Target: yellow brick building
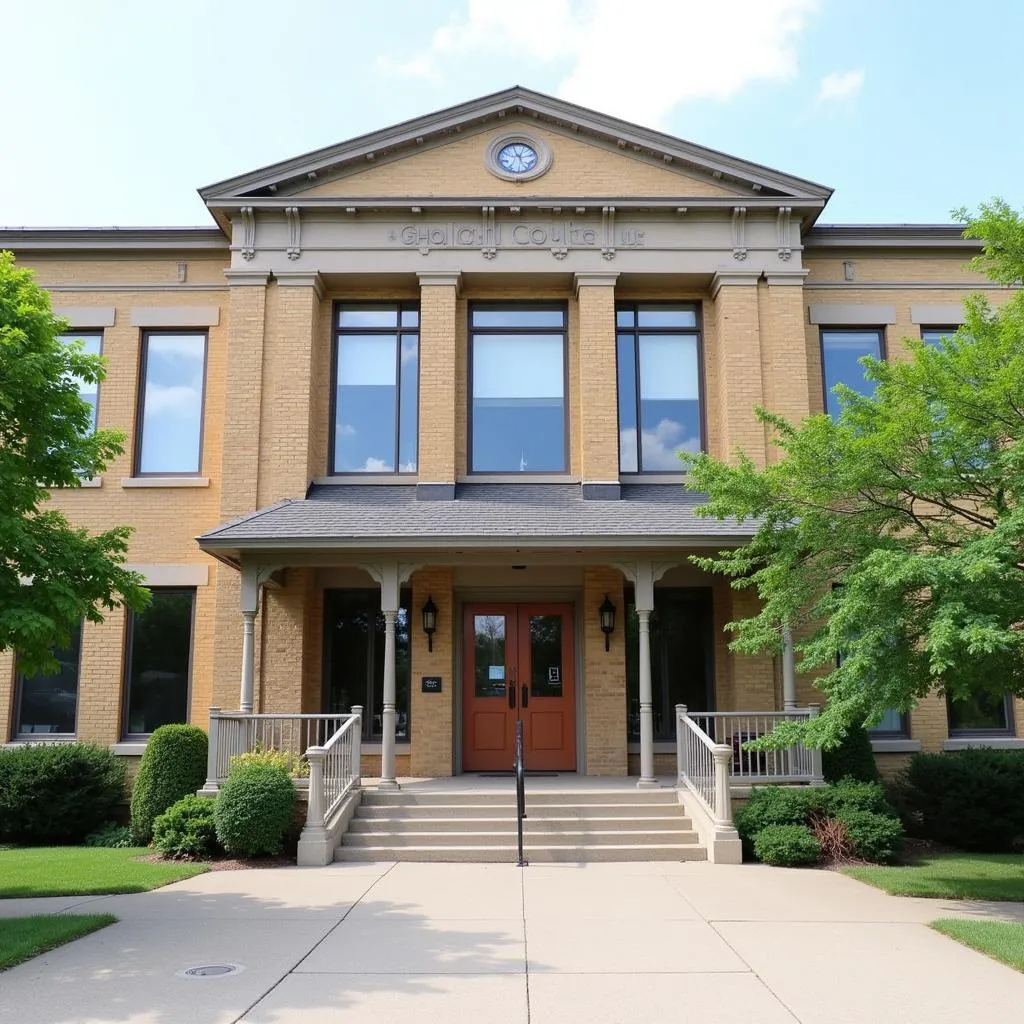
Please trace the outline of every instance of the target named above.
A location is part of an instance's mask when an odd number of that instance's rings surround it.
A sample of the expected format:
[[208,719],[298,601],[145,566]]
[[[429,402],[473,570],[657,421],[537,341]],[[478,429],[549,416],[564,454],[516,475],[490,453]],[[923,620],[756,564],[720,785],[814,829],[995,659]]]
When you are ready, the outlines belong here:
[[[957,326],[968,291],[1005,295],[964,266],[974,249],[953,226],[820,226],[830,189],[517,87],[202,189],[216,226],[204,229],[4,230],[0,243],[34,271],[75,334],[107,358],[108,376],[94,397],[99,425],[126,431],[126,453],[99,479],[52,497],[74,522],[95,530],[123,522],[134,526],[130,559],[157,595],[150,612],[85,625],[58,678],[21,680],[11,655],[0,655],[0,730],[3,742],[78,737],[138,756],[154,726],[179,719],[206,725],[210,709],[328,716],[362,706],[363,768],[368,775],[433,777],[510,768],[515,721],[524,722],[528,766],[543,771],[652,778],[675,769],[677,712],[772,712],[817,701],[811,680],[791,679],[785,659],[730,654],[722,626],[750,609],[751,598],[694,568],[687,556],[744,540],[743,527],[697,519],[675,452],[702,449],[724,458],[741,448],[759,465],[774,455],[752,409],[759,403],[794,419],[825,409],[829,386],[860,371],[855,359],[866,352],[902,359],[904,337],[934,337]],[[1021,743],[1024,707],[951,709],[937,696],[874,731],[874,746],[889,768],[913,751]]]

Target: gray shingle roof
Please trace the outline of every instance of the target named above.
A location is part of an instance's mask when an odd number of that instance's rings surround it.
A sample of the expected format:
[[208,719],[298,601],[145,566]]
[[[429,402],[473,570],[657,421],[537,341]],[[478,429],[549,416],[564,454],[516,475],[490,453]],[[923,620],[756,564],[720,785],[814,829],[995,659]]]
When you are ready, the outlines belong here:
[[584,500],[579,484],[487,484],[459,484],[454,500],[417,500],[415,485],[389,485],[313,486],[305,499],[285,500],[206,533],[198,540],[205,549],[222,550],[279,544],[283,547],[332,543],[360,545],[373,542],[425,544],[457,540],[491,546],[506,540],[609,542],[628,547],[634,541],[645,547],[658,540],[720,542],[741,541],[752,534],[752,525],[696,517],[695,508],[704,502],[704,496],[686,491],[682,485],[623,485],[621,500]]

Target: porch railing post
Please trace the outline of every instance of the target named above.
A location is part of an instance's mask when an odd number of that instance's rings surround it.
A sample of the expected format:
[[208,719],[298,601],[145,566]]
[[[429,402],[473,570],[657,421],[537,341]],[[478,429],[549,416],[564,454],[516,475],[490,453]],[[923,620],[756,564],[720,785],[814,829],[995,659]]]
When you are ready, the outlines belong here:
[[681,719],[685,718],[687,714],[687,706],[683,704],[677,704],[675,707],[676,716],[675,721],[677,764],[677,785],[682,784],[683,779],[684,757],[685,756],[684,745],[685,740],[684,733],[684,727],[681,723]]
[[204,785],[199,792],[205,795],[214,795],[219,791],[218,772],[219,744],[220,734],[220,707],[210,707],[209,714],[207,778]]
[[352,750],[352,773],[355,786],[361,785],[361,740],[363,707],[358,705],[351,708],[351,713],[357,718],[353,727]]
[[[810,748],[811,760],[811,785],[824,785],[822,754],[821,747]],[[820,704],[808,704],[809,718],[816,718],[820,713]]]
[[324,763],[326,752],[323,747],[315,746],[307,749],[306,755],[310,768],[306,822],[300,838],[308,840],[321,837],[324,833]]
[[732,818],[730,780],[730,773],[734,751],[730,745],[722,744],[714,744],[713,752],[715,775],[715,814],[718,824],[732,826]]

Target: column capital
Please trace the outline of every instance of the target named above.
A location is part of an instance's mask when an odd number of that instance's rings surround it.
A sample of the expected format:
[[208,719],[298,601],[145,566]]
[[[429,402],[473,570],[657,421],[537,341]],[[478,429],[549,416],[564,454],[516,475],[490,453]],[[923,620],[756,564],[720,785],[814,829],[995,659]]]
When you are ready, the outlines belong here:
[[802,286],[805,279],[810,272],[809,269],[804,269],[765,271],[765,281],[769,287],[790,286]]
[[229,286],[233,287],[238,286],[265,287],[269,281],[270,275],[269,271],[263,271],[244,268],[229,268],[224,271]]
[[712,298],[717,298],[719,292],[723,287],[732,286],[755,287],[761,275],[761,271],[745,270],[737,270],[730,268],[719,268],[714,273],[709,290]]
[[400,593],[401,585],[407,582],[411,576],[420,566],[413,563],[385,562],[384,563],[366,564],[359,566],[379,584],[381,591],[381,612],[396,612],[400,605]]
[[654,605],[653,594],[654,583],[660,579],[671,568],[675,566],[678,562],[655,562],[648,560],[639,560],[631,563],[615,563],[615,567],[619,569],[634,585],[635,607],[637,612],[653,610]]
[[461,271],[419,271],[417,275],[421,288],[431,286],[439,286],[454,287],[457,295],[461,287]]
[[581,271],[574,274],[574,290],[577,295],[582,287],[615,287],[619,272],[595,271]]
[[323,298],[325,290],[322,278],[318,271],[311,270],[309,271],[275,271],[274,277],[280,287],[307,287],[313,289],[318,300]]

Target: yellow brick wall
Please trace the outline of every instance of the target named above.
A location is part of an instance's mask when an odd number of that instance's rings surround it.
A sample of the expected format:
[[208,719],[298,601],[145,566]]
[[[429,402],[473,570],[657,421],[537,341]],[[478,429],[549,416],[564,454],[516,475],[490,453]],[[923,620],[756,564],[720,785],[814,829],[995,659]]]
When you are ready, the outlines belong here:
[[597,611],[607,593],[617,608],[625,609],[622,574],[616,570],[594,565],[584,570],[583,603],[581,608],[583,643],[584,702],[586,719],[586,772],[591,775],[623,775],[627,773],[626,744],[625,629],[620,626],[610,637],[610,651],[605,651],[605,636],[601,631]]
[[578,330],[574,332],[573,359],[570,368],[570,380],[578,379],[577,397],[578,411],[572,420],[579,423],[578,438],[579,450],[574,459],[584,481],[608,482],[618,479],[619,445],[617,422],[617,383],[615,315],[615,288],[611,285],[584,285],[579,290],[578,304]]
[[[415,572],[412,581],[411,723],[410,774],[417,777],[442,777],[453,773],[454,702],[455,698],[454,648],[457,631],[452,571],[450,567],[433,567]],[[433,638],[433,651],[428,651],[428,639],[420,627],[419,611],[430,597],[438,609],[437,630]],[[420,682],[422,676],[440,676],[442,680],[442,693],[423,693]]]
[[458,374],[454,372],[458,340],[456,326],[462,303],[458,302],[455,285],[430,284],[423,287],[420,300],[420,375],[419,396],[420,418],[419,445],[419,478],[429,483],[453,483],[456,477],[457,409],[461,405],[456,398]]

